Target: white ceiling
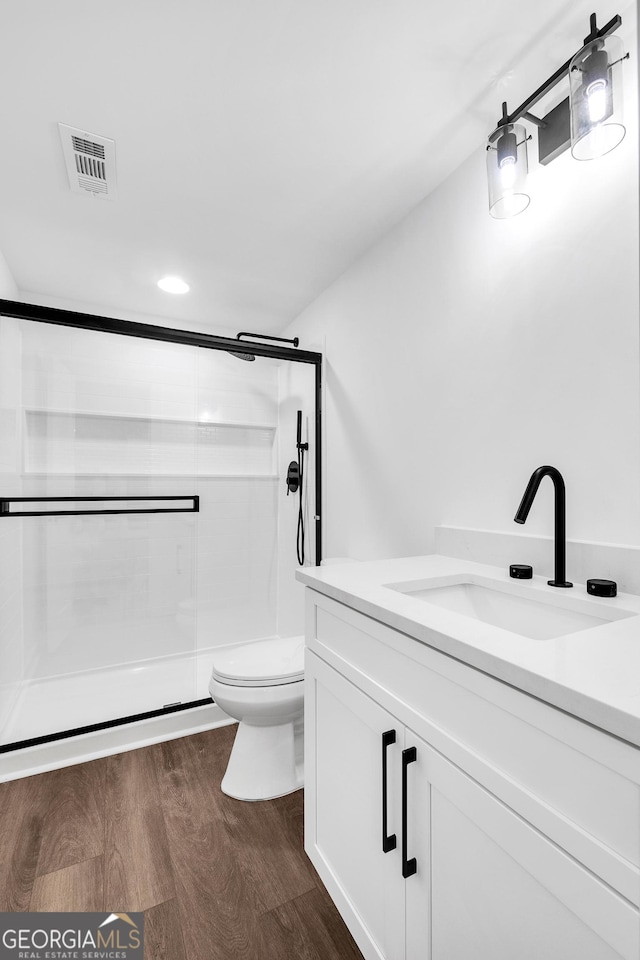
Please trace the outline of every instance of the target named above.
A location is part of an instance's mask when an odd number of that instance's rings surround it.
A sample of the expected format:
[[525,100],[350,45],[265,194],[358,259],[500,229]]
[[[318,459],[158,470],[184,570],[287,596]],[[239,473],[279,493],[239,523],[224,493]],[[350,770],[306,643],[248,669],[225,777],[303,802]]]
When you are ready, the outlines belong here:
[[[476,149],[498,119],[503,98],[514,107],[576,50],[587,32],[592,0],[451,0],[440,5],[424,0],[114,0],[99,5],[80,0],[3,0],[0,10],[1,56],[0,247],[21,291],[92,303],[108,312],[135,311],[218,330],[252,330],[277,333],[362,253]],[[110,203],[70,193],[57,128],[58,121],[116,140],[118,199]],[[164,274],[180,274],[192,287],[184,298],[163,294],[154,284]],[[620,10],[608,2],[598,9],[600,25]]]

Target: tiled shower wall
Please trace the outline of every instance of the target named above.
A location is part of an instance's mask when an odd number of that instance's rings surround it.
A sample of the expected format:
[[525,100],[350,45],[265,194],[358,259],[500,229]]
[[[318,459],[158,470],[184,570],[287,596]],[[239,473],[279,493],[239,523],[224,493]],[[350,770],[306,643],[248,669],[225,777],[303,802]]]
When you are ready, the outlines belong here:
[[249,363],[219,351],[198,350],[198,420],[243,424],[233,429],[227,426],[225,444],[211,444],[208,428],[198,427],[198,488],[201,511],[198,522],[197,565],[198,649],[273,635],[277,628],[277,585],[278,581],[277,546],[278,486],[277,468],[279,363],[264,357]]
[[247,364],[225,353],[25,322],[22,327],[21,421],[25,428],[20,467],[24,477],[23,492],[26,496],[200,495],[200,515],[148,515],[28,519],[20,522],[24,530],[25,630],[26,677],[42,677],[207,648],[275,633],[278,577],[277,526],[278,513],[277,446],[278,406],[278,363],[265,359]]

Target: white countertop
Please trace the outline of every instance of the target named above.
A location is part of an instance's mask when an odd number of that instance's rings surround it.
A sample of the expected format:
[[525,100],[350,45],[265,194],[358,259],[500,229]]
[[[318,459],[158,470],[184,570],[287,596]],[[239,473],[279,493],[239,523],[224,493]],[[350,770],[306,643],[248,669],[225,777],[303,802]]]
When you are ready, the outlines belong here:
[[387,584],[447,576],[473,575],[504,583],[512,593],[570,608],[590,609],[596,617],[604,607],[640,614],[640,596],[619,593],[614,599],[588,596],[585,585],[576,583],[572,589],[552,588],[542,576],[523,581],[511,579],[506,569],[443,556],[428,556],[303,568],[296,572],[296,578],[311,588],[490,675],[640,747],[640,619],[635,615],[551,639],[531,639],[442,608],[389,588]]

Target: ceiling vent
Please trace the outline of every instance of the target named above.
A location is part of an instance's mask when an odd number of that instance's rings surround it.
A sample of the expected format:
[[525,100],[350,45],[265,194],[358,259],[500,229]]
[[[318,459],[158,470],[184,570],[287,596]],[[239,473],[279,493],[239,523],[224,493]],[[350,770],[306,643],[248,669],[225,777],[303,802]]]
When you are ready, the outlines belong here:
[[82,193],[108,200],[114,200],[117,196],[115,158],[115,141],[60,123],[58,123],[64,156],[71,190],[76,193]]

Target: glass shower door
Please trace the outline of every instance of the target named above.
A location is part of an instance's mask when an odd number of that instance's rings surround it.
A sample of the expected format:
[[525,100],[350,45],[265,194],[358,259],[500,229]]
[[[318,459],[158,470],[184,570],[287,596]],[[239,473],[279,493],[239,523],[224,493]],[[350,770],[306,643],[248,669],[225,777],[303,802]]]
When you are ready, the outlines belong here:
[[[302,510],[306,563],[315,564],[315,370],[311,364],[264,356],[245,362],[248,354],[201,348],[198,353],[198,490],[201,500],[198,528],[197,587],[198,597],[197,651],[200,696],[206,691],[216,652],[223,646],[268,638],[298,636],[304,633],[304,588],[295,579],[302,534],[298,516]],[[297,446],[298,410],[301,423],[301,441],[305,443],[303,488],[289,496],[286,481],[289,464],[300,456]]]
[[0,747],[133,716],[196,699],[195,617],[196,607],[196,352],[196,348],[4,317],[0,322],[0,633]]

